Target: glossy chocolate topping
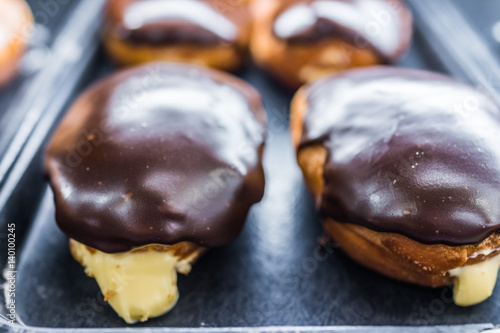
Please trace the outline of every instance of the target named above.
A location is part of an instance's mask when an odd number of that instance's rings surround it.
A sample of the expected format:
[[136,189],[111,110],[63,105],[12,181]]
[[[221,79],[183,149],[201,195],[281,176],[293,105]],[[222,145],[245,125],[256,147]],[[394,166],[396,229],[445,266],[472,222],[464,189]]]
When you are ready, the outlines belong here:
[[222,43],[235,43],[242,33],[242,28],[246,23],[247,19],[243,17],[242,3],[237,6],[230,4],[228,0],[221,0],[217,2],[210,0],[109,0],[107,8],[107,23],[105,27],[121,39],[131,43],[158,45],[165,45],[183,43],[192,43],[198,45],[210,45]]
[[277,37],[292,43],[300,43],[304,44],[315,43],[331,38],[339,38],[355,46],[362,48],[371,47],[384,61],[394,61],[407,50],[411,42],[412,28],[412,20],[411,15],[402,1],[398,0],[293,0],[288,2],[275,19],[274,32]]
[[355,70],[319,81],[306,89],[309,108],[305,120],[301,146],[321,143],[326,147],[328,154],[324,170],[325,186],[320,205],[321,214],[341,222],[354,223],[379,231],[400,233],[423,243],[441,243],[451,245],[477,244],[500,227],[500,108],[486,96],[471,87],[441,75],[423,71],[380,67],[375,69]]
[[265,115],[259,94],[247,84],[232,76],[211,70],[185,65],[157,63],[121,72],[102,81],[85,92],[70,109],[57,130],[47,150],[45,164],[55,196],[57,223],[67,235],[87,245],[105,252],[120,252],[148,244],[172,244],[183,241],[191,241],[204,246],[219,246],[235,238],[242,228],[250,206],[262,198],[264,189],[264,175],[261,161],[265,134]]

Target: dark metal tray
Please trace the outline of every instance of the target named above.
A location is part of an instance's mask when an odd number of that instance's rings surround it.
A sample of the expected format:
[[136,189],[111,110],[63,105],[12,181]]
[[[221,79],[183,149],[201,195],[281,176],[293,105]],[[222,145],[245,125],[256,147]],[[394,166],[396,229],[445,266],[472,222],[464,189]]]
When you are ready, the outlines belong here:
[[28,1],[33,13],[35,24],[27,51],[23,58],[20,72],[16,79],[0,91],[0,157],[0,185],[4,182],[12,164],[17,158],[24,144],[42,115],[47,103],[52,100],[46,98],[51,96],[51,91],[57,91],[62,81],[56,82],[66,64],[72,50],[62,47],[61,38],[68,40],[67,36],[73,32],[65,27],[68,17],[68,13],[72,11],[75,6],[75,2],[62,0],[44,0],[38,1],[32,0]]
[[[213,249],[200,259],[188,276],[179,276],[180,299],[176,307],[165,316],[132,326],[129,331],[158,332],[206,332],[239,331],[286,332],[290,331],[383,332],[472,332],[491,331],[500,321],[500,291],[479,306],[464,308],[453,305],[451,288],[432,289],[419,287],[391,280],[362,267],[349,259],[332,243],[323,248],[317,244],[322,230],[296,163],[288,133],[288,108],[291,95],[252,65],[237,74],[261,90],[269,116],[267,149],[265,154],[266,192],[263,201],[252,209],[244,230],[236,241],[225,247]],[[63,66],[57,82],[64,95],[44,107],[43,114],[24,142],[0,191],[0,267],[4,269],[4,278],[10,270],[16,270],[15,299],[17,319],[15,327],[0,317],[0,332],[50,332],[59,327],[64,332],[102,332],[104,328],[114,328],[108,332],[121,332],[126,325],[103,300],[96,283],[85,275],[82,268],[70,255],[66,237],[58,229],[54,220],[54,205],[42,172],[43,147],[64,110],[83,88],[114,69],[98,46],[98,15],[102,0],[80,1],[71,15],[73,43],[85,51]],[[411,0],[419,28],[411,51],[399,65],[447,72],[476,84],[496,97],[494,75],[499,68],[487,43],[480,39],[449,0]],[[7,224],[15,223],[16,243],[16,267],[12,269],[7,264]],[[73,23],[86,18],[88,23],[75,28]],[[9,310],[1,306],[0,315],[7,316]],[[464,53],[453,54],[457,49]],[[474,53],[469,49],[474,44]]]

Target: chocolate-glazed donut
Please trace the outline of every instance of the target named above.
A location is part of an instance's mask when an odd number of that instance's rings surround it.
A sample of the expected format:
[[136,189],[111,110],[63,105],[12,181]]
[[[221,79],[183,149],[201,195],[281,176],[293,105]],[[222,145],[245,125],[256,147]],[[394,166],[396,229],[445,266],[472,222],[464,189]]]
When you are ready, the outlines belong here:
[[[196,66],[164,63],[155,63],[120,72],[96,84],[84,93],[71,108],[55,133],[47,149],[45,165],[55,197],[57,224],[71,239],[71,249],[75,258],[85,266],[88,274],[95,276],[105,296],[111,299],[111,305],[128,323],[162,314],[175,304],[177,291],[165,287],[163,303],[150,304],[158,297],[154,290],[142,300],[144,306],[137,311],[138,299],[130,299],[132,285],[124,291],[115,286],[109,272],[117,267],[129,267],[125,274],[135,270],[140,275],[155,269],[157,262],[168,262],[173,268],[164,274],[171,276],[176,271],[188,273],[192,262],[208,247],[224,245],[234,239],[242,229],[250,207],[262,198],[264,190],[264,174],[262,164],[265,134],[265,115],[259,94],[246,83],[230,75]],[[151,289],[150,274],[136,279],[137,284],[146,283]],[[162,276],[157,282],[163,286],[166,280]],[[140,269],[149,260],[152,266]],[[104,269],[101,262],[109,263]]]
[[161,60],[184,62],[227,70],[234,70],[241,66],[246,54],[250,30],[251,20],[248,8],[248,0],[108,0],[105,12],[105,19],[103,33],[104,43],[108,52],[118,64],[129,65]]
[[0,2],[0,87],[4,86],[12,80],[18,73],[22,57],[27,47],[28,41],[31,35],[33,27],[33,17],[30,8],[24,0],[5,0]]
[[259,96],[251,87],[236,78],[196,67],[158,63],[116,74],[95,85],[78,100],[68,113],[56,132],[47,150],[46,166],[55,195],[58,224],[70,237],[104,252],[121,252],[152,243],[171,245],[185,240],[205,246],[219,246],[233,239],[241,229],[250,206],[261,199],[265,185],[261,161],[264,139],[264,115]]
[[251,45],[252,54],[259,64],[287,85],[294,88],[327,74],[349,68],[396,62],[410,46],[412,31],[412,20],[411,15],[401,0],[292,0],[288,1],[262,0],[255,3],[255,14],[256,20],[253,31]]
[[423,71],[385,67],[352,71],[323,79],[300,90],[294,98],[292,132],[297,150],[298,161],[304,173],[306,181],[317,199],[317,205],[327,233],[353,258],[370,267],[394,278],[418,284],[433,286],[452,284],[456,275],[460,279],[457,269],[468,266],[473,267],[482,262],[494,266],[493,271],[498,271],[500,244],[500,211],[497,206],[500,201],[500,149],[497,143],[500,126],[500,109],[489,97],[467,85],[442,75]]

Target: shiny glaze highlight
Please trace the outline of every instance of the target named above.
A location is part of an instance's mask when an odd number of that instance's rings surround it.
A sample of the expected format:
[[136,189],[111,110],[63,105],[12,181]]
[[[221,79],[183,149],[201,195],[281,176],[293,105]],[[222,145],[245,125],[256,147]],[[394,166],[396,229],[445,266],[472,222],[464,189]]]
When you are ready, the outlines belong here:
[[241,17],[242,8],[231,8],[225,11],[222,5],[216,6],[213,1],[195,0],[110,0],[107,7],[107,21],[105,28],[121,39],[134,44],[167,45],[182,43],[192,43],[198,45],[211,45],[235,43],[242,33],[240,24],[244,25],[247,20]]

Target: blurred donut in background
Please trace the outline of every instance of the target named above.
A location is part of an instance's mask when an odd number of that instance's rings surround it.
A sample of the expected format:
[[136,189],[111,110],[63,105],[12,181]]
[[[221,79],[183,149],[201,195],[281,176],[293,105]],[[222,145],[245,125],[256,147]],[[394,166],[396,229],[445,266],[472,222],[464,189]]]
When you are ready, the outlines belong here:
[[114,61],[120,65],[132,65],[155,61],[170,61],[190,63],[225,70],[236,70],[241,66],[247,53],[251,26],[251,18],[249,6],[250,0],[108,0],[105,12],[105,20],[103,34],[105,48]]
[[350,68],[390,63],[397,61],[410,47],[412,36],[412,17],[402,0],[256,0],[253,7],[255,20],[250,47],[253,56],[258,64],[286,85],[295,89],[302,84],[316,79],[327,74]]
[[33,29],[33,16],[29,7],[24,0],[0,0],[0,87],[4,86],[12,80],[18,73],[22,56],[25,51]]

